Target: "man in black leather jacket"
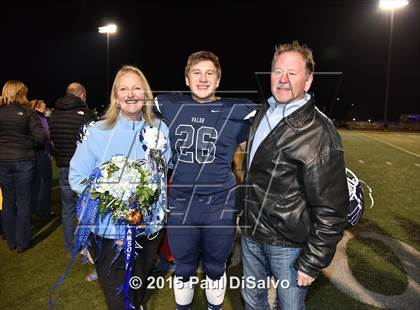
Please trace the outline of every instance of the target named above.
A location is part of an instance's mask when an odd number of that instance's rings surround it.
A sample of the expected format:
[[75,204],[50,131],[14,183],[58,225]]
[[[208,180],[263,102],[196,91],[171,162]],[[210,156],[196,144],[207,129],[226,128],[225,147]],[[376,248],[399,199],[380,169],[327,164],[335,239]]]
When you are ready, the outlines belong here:
[[277,283],[277,300],[282,310],[306,308],[304,301],[307,288],[314,280],[322,269],[330,264],[345,227],[349,202],[342,143],[333,123],[315,107],[313,94],[307,93],[313,80],[314,64],[312,53],[310,49],[295,42],[278,46],[273,56],[271,79],[271,91],[273,95],[258,113],[250,130],[244,180],[238,195],[238,204],[242,212],[240,223],[242,236],[241,245],[245,282],[242,293],[247,309],[268,309],[267,288],[254,288],[250,283],[273,275]]

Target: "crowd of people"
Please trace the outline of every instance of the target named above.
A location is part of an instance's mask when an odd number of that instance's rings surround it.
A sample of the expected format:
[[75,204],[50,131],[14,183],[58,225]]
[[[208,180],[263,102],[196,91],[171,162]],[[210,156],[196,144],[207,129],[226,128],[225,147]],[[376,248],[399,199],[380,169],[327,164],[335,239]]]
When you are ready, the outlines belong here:
[[[3,232],[9,248],[20,253],[30,247],[30,226],[31,210],[42,216],[51,216],[51,161],[53,157],[59,170],[64,245],[69,257],[86,248],[94,264],[109,309],[142,309],[146,286],[135,289],[129,287],[127,275],[138,277],[144,284],[152,271],[162,240],[167,240],[175,262],[173,285],[176,310],[192,309],[195,286],[194,278],[200,259],[206,276],[206,309],[222,309],[227,283],[226,266],[239,227],[241,234],[241,253],[244,277],[264,280],[272,276],[279,281],[287,281],[289,286],[277,286],[277,304],[282,309],[304,309],[306,291],[322,270],[330,264],[346,224],[349,201],[341,139],[330,120],[316,108],[314,94],[310,93],[315,64],[311,49],[295,41],[276,47],[271,64],[271,96],[265,101],[257,104],[245,99],[220,98],[215,94],[221,81],[222,70],[218,57],[210,51],[193,52],[187,60],[184,75],[189,95],[163,94],[153,98],[151,87],[141,70],[133,66],[123,66],[115,76],[106,113],[99,121],[86,104],[86,89],[79,83],[69,83],[64,97],[58,99],[49,118],[45,117],[45,101],[27,99],[28,88],[20,81],[7,81],[3,88],[0,107],[0,186],[3,192]],[[103,178],[119,169],[113,166],[104,172],[102,166],[118,156],[152,166],[151,179],[157,194],[150,206],[141,206],[138,200],[130,200],[129,208],[90,195]],[[267,287],[259,288],[245,286],[241,288],[245,309],[268,309]],[[245,153],[243,182],[238,185],[232,170],[232,161],[238,148]],[[125,165],[116,186],[125,180]]]
[[[72,83],[68,86],[66,96],[57,100],[51,114],[47,113],[47,107],[44,100],[34,99],[29,101],[27,97],[28,89],[21,81],[11,80],[4,83],[0,105],[0,170],[0,186],[2,190],[3,201],[2,216],[2,233],[9,249],[22,253],[30,247],[30,239],[31,214],[35,213],[39,217],[48,218],[56,215],[51,209],[52,163],[53,158],[59,168],[60,176],[65,173],[60,170],[67,167],[76,147],[76,140],[81,125],[88,121],[96,119],[96,114],[88,108],[86,101],[86,92],[83,86],[77,83]],[[65,238],[65,248],[71,253],[71,241],[73,237],[76,220],[74,210],[75,195],[68,186],[67,175],[63,175],[60,179],[62,202],[62,219]],[[78,103],[64,105],[64,98]],[[79,95],[82,90],[84,95]]]

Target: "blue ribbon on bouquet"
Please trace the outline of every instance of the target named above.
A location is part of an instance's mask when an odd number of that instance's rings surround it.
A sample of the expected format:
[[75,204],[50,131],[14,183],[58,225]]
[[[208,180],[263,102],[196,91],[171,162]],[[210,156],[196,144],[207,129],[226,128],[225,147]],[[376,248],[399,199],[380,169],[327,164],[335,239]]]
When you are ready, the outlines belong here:
[[75,235],[74,245],[73,250],[73,256],[77,255],[79,251],[87,246],[88,242],[88,238],[91,232],[91,227],[95,224],[99,208],[99,198],[91,199],[89,190],[94,182],[102,176],[99,168],[95,168],[89,180],[89,183],[79,198],[76,203],[76,212],[79,222],[76,228]]
[[[136,236],[145,235],[149,237],[158,232],[162,227],[165,220],[165,213],[169,211],[166,207],[166,179],[165,168],[162,156],[162,152],[158,151],[156,152],[147,152],[150,163],[155,176],[154,181],[160,184],[160,199],[152,204],[152,213],[144,217],[142,223],[146,228],[137,230],[136,226],[128,225],[124,228],[124,237],[123,246],[118,245],[116,248],[116,254],[111,265],[116,261],[121,251],[124,250],[125,262],[125,275],[124,282],[117,291],[123,294],[125,310],[130,310],[135,308],[130,301],[130,283],[133,270],[133,262],[136,256],[135,247],[135,240]],[[75,234],[75,243],[71,259],[64,273],[53,286],[52,295],[60,284],[62,284],[70,270],[75,258],[80,250],[88,246],[91,229],[95,223],[97,218],[99,208],[99,198],[92,199],[90,196],[90,190],[97,179],[101,177],[101,173],[100,168],[96,168],[89,177],[88,184],[76,202],[76,211],[79,221]],[[53,308],[57,304],[52,302],[52,296],[49,299],[50,308]]]
[[[123,295],[125,310],[135,309],[134,305],[130,301],[130,291],[131,277],[133,269],[133,262],[135,258],[136,253],[135,252],[135,247],[136,227],[128,224],[125,228],[124,246],[125,262],[125,276],[123,286]],[[146,285],[145,283],[141,285]]]
[[152,170],[155,176],[154,182],[158,182],[160,186],[160,197],[157,201],[153,203],[152,208],[152,213],[147,220],[147,224],[145,228],[145,234],[149,236],[159,231],[162,227],[165,220],[165,213],[169,211],[166,206],[166,179],[165,166],[162,151],[150,150],[147,153]]
[[[76,228],[74,240],[75,243],[73,248],[73,252],[69,263],[65,271],[53,286],[51,295],[55,293],[56,289],[63,283],[69,272],[79,251],[87,246],[90,233],[90,229],[95,223],[98,212],[99,198],[91,199],[89,190],[91,187],[94,181],[101,177],[101,173],[99,168],[96,168],[90,176],[86,187],[76,202],[75,206],[77,215],[79,219],[79,223]],[[54,303],[51,296],[49,298],[49,307],[54,308],[57,302],[56,300]]]
[[[135,309],[134,305],[130,302],[130,286],[133,269],[133,263],[136,257],[135,246],[135,240],[136,236],[144,235],[151,236],[160,230],[164,222],[166,209],[166,180],[165,171],[158,168],[160,166],[149,152],[149,160],[153,172],[156,177],[156,181],[160,182],[160,202],[158,201],[153,203],[151,214],[143,218],[142,224],[145,224],[145,228],[140,232],[136,228],[136,226],[128,225],[125,228],[124,239],[125,273],[124,282],[118,291],[123,293],[123,295],[125,310]],[[142,283],[141,285],[146,285],[146,283]],[[136,206],[132,206],[132,208],[136,208]]]

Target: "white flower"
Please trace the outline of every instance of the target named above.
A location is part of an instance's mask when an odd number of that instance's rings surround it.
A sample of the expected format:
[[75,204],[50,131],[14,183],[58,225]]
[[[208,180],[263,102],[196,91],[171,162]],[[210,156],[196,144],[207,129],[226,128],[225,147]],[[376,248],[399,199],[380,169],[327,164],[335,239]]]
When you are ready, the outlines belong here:
[[102,174],[102,178],[106,180],[106,178],[107,180],[109,176],[108,175],[108,170],[107,169],[103,169],[101,172]]
[[156,183],[153,183],[148,186],[154,191],[156,191],[159,187],[160,186]]
[[[108,211],[104,212],[111,212],[114,219],[125,219],[133,202],[138,200],[140,196],[138,190],[142,188],[151,188],[154,194],[160,189],[154,178],[154,174],[152,168],[149,163],[143,160],[139,160],[129,159],[125,156],[118,155],[111,158],[111,160],[102,164],[100,168],[102,176],[95,180],[91,187],[91,194],[100,194],[100,199],[106,199],[105,205]],[[152,201],[146,201],[146,204],[150,204]]]
[[122,155],[112,156],[112,163],[113,163],[119,167],[121,169],[127,164],[129,160],[124,156]]
[[166,143],[166,138],[162,132],[157,128],[153,127],[147,127],[143,129],[143,142],[146,146],[147,148],[151,149],[162,150],[165,146],[167,142]]

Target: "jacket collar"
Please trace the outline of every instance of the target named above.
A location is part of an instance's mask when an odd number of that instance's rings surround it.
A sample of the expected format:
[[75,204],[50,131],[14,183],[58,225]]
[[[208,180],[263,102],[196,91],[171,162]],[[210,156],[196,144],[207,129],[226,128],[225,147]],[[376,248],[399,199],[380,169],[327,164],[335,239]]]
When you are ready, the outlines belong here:
[[[314,116],[314,111],[315,107],[314,103],[315,101],[313,93],[309,93],[311,99],[301,107],[283,119],[277,126],[281,126],[285,121],[293,130],[297,130],[303,127],[306,122],[312,120]],[[262,105],[261,109],[257,115],[251,128],[250,134],[250,138],[251,144],[254,137],[255,132],[266,113],[269,107],[269,104],[266,100]]]
[[[309,93],[311,97],[304,105],[284,118],[274,127],[272,131],[264,140],[264,141],[272,139],[272,134],[276,129],[285,125],[285,123],[294,131],[296,132],[300,129],[306,126],[307,124],[312,122],[315,116],[315,107],[314,103],[315,101],[313,93]],[[250,149],[253,143],[255,133],[261,121],[265,115],[269,107],[269,104],[266,100],[262,105],[261,109],[258,113],[250,130],[249,139],[247,145],[247,149],[246,164],[249,168],[249,159]],[[245,169],[245,177],[246,177],[248,169]]]
[[311,99],[307,102],[301,107],[287,116],[286,116],[284,121],[293,129],[297,130],[305,126],[307,123],[312,121],[314,116],[315,107],[314,102],[315,102],[314,95],[315,94],[310,93]]
[[125,129],[137,130],[140,128],[144,125],[144,119],[136,121],[131,120],[126,117],[120,112],[118,116],[117,124],[119,124],[119,126]]

